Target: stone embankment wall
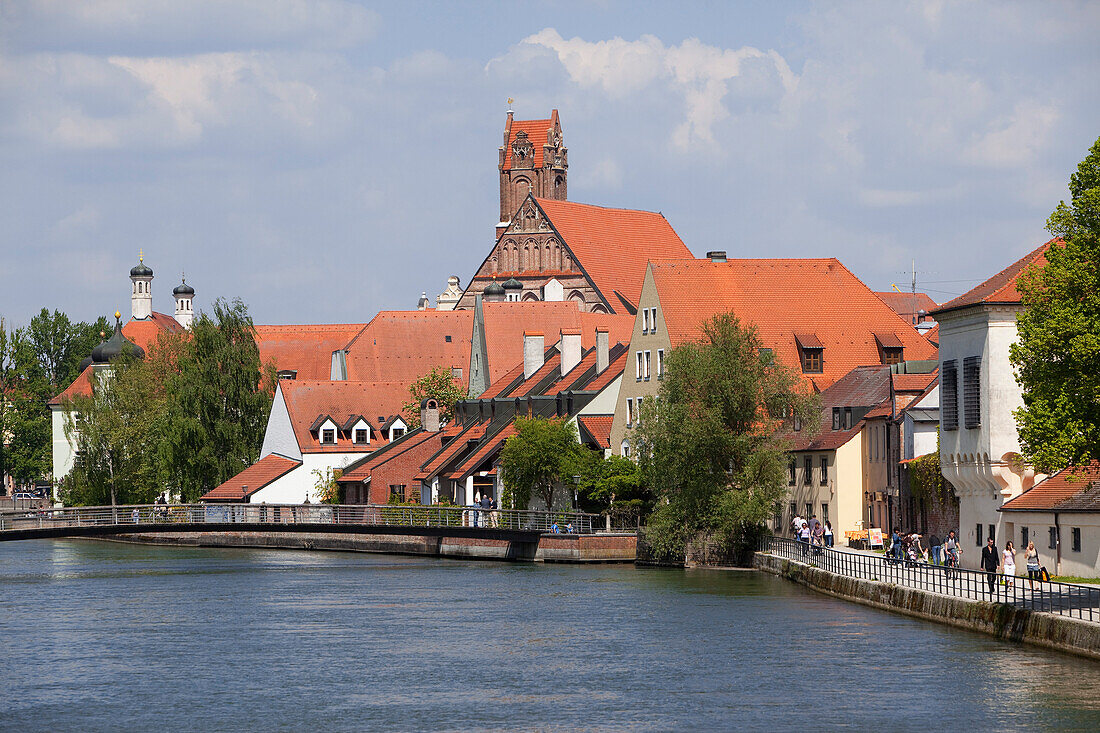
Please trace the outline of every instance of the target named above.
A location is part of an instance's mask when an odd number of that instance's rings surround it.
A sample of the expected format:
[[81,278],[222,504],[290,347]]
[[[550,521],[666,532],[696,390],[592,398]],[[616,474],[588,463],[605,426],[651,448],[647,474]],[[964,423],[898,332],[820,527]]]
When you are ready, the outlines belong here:
[[1022,642],[1100,659],[1100,624],[1011,606],[951,597],[898,585],[843,576],[774,556],[758,553],[753,564],[760,570],[785,578],[823,593],[877,608],[984,633],[1003,639]]
[[107,538],[133,543],[215,547],[242,547],[349,551],[477,559],[587,563],[596,562],[634,562],[636,553],[636,538],[635,534],[581,535],[542,535],[537,544],[479,537],[426,536],[411,534],[383,534],[244,531],[204,531],[200,532],[171,532],[123,535]]

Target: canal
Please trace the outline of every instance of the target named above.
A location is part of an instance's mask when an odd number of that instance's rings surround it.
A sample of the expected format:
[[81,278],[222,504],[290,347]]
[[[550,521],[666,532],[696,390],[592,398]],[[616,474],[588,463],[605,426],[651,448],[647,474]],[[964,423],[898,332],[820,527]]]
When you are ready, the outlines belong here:
[[0,631],[4,696],[0,730],[510,730],[859,729],[946,730],[1100,729],[1100,663],[1013,644],[828,598],[759,573],[467,562],[344,553],[149,547],[98,541],[44,540],[0,543]]

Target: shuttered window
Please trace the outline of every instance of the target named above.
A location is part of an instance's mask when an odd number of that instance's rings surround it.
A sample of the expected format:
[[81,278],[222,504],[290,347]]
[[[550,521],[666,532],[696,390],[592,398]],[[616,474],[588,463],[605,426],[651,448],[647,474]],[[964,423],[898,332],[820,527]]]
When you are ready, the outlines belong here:
[[981,406],[980,373],[981,356],[965,357],[963,364],[963,387],[964,421],[965,427],[969,429],[980,427],[981,423]]
[[942,383],[941,412],[941,421],[943,430],[949,431],[958,429],[958,381],[957,362],[953,360],[943,362],[941,379]]

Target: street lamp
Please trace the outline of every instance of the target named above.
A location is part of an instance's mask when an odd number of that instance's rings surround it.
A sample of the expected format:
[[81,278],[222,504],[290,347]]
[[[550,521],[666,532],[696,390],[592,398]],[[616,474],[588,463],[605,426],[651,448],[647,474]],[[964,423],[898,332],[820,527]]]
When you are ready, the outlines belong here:
[[579,510],[578,487],[582,477],[579,475],[573,475],[572,479],[574,486],[574,511]]

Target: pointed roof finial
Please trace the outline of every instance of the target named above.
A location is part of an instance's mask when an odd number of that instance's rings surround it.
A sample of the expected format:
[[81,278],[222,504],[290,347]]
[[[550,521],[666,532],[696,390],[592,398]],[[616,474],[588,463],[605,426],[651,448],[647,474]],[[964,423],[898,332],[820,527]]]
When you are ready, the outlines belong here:
[[508,108],[507,112],[508,114],[512,114],[513,113],[512,106],[514,99],[510,97],[507,100]]
[[140,249],[139,247],[139,262],[143,262],[143,249]]

